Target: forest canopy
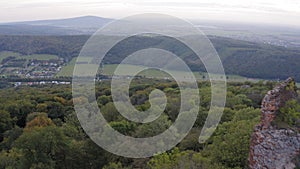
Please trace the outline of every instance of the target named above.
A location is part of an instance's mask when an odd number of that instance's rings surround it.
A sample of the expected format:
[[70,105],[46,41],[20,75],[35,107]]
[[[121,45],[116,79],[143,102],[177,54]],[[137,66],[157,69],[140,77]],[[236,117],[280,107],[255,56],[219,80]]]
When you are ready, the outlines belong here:
[[[232,168],[241,169],[246,167],[249,150],[250,137],[254,127],[260,120],[260,102],[267,91],[273,88],[274,83],[270,82],[265,83],[261,82],[255,83],[246,82],[242,83],[230,83],[228,87],[228,94],[226,107],[220,123],[213,136],[205,143],[199,145],[198,138],[208,113],[210,98],[210,84],[206,82],[198,82],[201,101],[198,116],[193,128],[190,132],[176,147],[169,151],[151,158],[141,159],[135,159],[120,157],[112,154],[97,146],[86,134],[81,127],[73,108],[73,102],[80,101],[81,98],[72,98],[71,85],[23,86],[1,90],[0,134],[0,168],[44,168],[68,168],[72,169],[91,168],[118,169],[123,168],[140,168],[159,169],[188,168],[223,169]],[[158,119],[150,123],[142,124],[131,122],[121,116],[114,106],[112,100],[108,81],[97,83],[96,88],[96,98],[103,115],[113,128],[126,135],[136,137],[147,137],[164,131],[172,124],[177,117],[179,106],[179,89],[175,82],[164,80],[136,79],[130,86],[130,98],[133,105],[140,110],[146,110],[150,106],[148,100],[149,94],[153,89],[158,88],[166,93],[168,99],[168,103],[164,112]],[[282,109],[296,115],[300,108],[296,103],[292,102],[294,110]],[[298,125],[297,121],[292,121]]]

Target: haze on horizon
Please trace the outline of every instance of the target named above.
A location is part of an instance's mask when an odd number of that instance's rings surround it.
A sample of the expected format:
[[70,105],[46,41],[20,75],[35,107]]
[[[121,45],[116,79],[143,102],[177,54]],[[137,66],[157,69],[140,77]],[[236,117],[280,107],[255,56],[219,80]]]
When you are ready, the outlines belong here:
[[249,1],[235,0],[188,0],[184,1],[178,0],[112,0],[57,0],[2,0],[0,8],[0,23],[9,22],[51,19],[59,19],[80,16],[91,15],[110,18],[120,18],[135,14],[144,13],[161,13],[192,20],[212,20],[238,22],[260,23],[269,24],[276,24],[300,27],[299,17],[300,18],[300,0],[253,0]]

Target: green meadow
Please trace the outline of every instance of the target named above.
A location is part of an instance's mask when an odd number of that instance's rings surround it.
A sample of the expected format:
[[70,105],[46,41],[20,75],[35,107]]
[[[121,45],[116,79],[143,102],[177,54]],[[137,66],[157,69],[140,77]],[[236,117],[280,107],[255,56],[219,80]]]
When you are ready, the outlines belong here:
[[11,56],[16,58],[17,59],[21,59],[34,60],[32,59],[37,60],[45,60],[58,59],[59,57],[55,55],[45,54],[37,54],[27,55],[23,55],[19,53],[8,51],[2,51],[4,52],[0,52],[0,62],[2,62],[2,60],[6,58]]
[[[131,75],[135,73],[136,72],[140,72],[136,75],[151,78],[155,78],[170,79],[171,77],[167,72],[161,71],[157,69],[147,69],[143,66],[131,65],[121,64],[123,65],[111,64],[105,64],[100,70],[103,75],[105,75],[112,76],[117,68],[118,66],[118,72],[117,74],[121,76]],[[75,64],[76,64],[77,70],[77,74],[80,74],[84,76],[89,75],[91,70],[95,70],[100,66],[87,63],[91,61],[91,57],[80,57],[78,61],[76,59],[78,58],[74,58],[66,65],[65,65],[57,75],[58,76],[72,76]],[[211,78],[216,78],[220,79],[225,78],[229,81],[237,82],[242,81],[259,81],[259,79],[251,79],[244,77],[236,75],[226,75],[226,77],[224,77],[220,75],[214,74],[210,74]],[[208,73],[200,72],[193,72],[194,76],[197,80],[209,80],[209,78]],[[169,72],[178,76],[184,79],[192,79],[191,75],[183,71],[173,71],[173,70]]]

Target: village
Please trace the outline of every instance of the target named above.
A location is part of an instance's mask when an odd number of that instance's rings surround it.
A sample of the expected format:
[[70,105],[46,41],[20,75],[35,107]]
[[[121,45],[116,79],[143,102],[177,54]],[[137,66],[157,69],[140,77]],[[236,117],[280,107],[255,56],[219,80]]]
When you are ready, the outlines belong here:
[[61,69],[65,62],[62,58],[51,58],[47,60],[43,59],[33,58],[28,59],[25,57],[9,56],[1,60],[0,67],[0,74],[4,77],[10,77],[31,78],[51,78],[55,76]]

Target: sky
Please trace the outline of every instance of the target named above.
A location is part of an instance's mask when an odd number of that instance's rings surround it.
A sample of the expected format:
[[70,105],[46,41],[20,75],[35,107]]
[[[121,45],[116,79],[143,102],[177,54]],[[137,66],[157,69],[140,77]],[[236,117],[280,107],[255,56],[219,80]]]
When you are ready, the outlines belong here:
[[54,19],[66,18],[90,15],[112,18],[121,18],[135,14],[146,13],[158,13],[167,14],[185,19],[200,20],[215,20],[241,22],[263,23],[270,24],[276,24],[296,26],[300,26],[300,0],[0,0],[0,23],[9,22],[33,20]]

